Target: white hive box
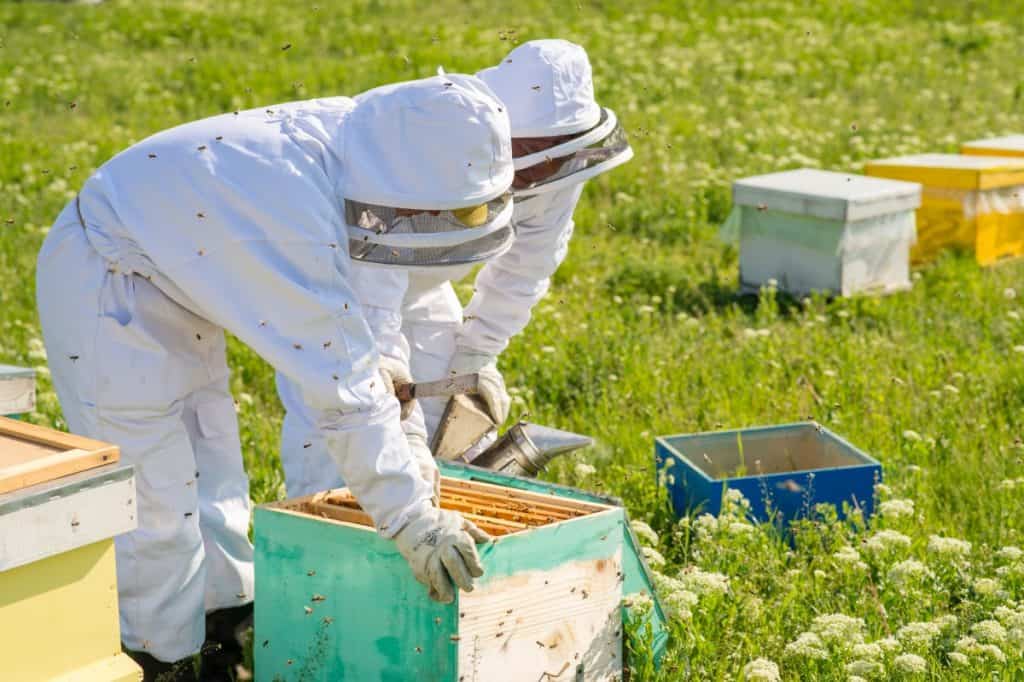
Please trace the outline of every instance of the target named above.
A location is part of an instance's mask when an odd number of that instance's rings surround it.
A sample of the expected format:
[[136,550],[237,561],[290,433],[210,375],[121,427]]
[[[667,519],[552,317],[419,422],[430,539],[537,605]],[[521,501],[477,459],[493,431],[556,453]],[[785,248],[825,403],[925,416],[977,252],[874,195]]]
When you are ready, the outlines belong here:
[[739,239],[740,248],[740,283],[743,291],[757,291],[773,279],[781,289],[797,296],[817,291],[846,296],[861,293],[884,293],[909,288],[909,252],[916,238],[915,211],[922,201],[920,184],[810,169],[800,169],[742,179],[733,184],[734,210],[723,230]]
[[35,409],[35,373],[33,369],[0,364],[0,415],[8,416],[30,412]]

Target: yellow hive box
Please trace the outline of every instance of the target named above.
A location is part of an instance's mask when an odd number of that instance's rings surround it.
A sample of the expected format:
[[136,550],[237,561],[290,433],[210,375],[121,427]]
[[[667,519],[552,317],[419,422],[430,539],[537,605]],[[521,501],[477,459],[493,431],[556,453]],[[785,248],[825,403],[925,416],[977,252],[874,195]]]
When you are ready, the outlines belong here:
[[920,263],[933,259],[944,248],[961,247],[973,251],[979,264],[986,265],[1024,253],[1024,160],[1004,157],[942,154],[922,154],[868,162],[865,168],[866,175],[917,182],[923,184],[922,203],[917,213],[917,243],[911,252],[911,262]]
[[961,146],[961,153],[968,155],[995,156],[1024,157],[1024,135],[1012,135],[1003,137],[978,140],[965,143]]
[[136,682],[143,677],[137,665],[121,651],[113,536],[136,528],[135,491],[132,467],[119,464],[116,446],[0,417],[0,518],[0,652],[0,680],[23,682]]

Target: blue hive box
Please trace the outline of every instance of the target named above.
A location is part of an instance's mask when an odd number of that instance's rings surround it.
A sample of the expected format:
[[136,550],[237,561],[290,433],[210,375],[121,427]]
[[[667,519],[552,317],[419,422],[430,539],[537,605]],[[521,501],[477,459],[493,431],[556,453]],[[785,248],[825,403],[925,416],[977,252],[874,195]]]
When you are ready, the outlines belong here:
[[813,422],[791,424],[716,432],[658,437],[655,444],[656,465],[678,516],[694,510],[719,515],[726,488],[736,489],[750,501],[752,516],[759,521],[773,521],[786,526],[791,521],[806,515],[818,503],[834,504],[842,518],[845,505],[861,509],[866,520],[873,512],[874,486],[882,477],[881,465],[874,459],[831,431]]

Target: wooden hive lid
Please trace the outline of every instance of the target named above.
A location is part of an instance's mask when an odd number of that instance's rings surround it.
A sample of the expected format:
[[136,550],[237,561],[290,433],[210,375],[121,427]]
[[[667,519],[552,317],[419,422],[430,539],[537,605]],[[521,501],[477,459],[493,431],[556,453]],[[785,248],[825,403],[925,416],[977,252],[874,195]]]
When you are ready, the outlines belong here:
[[6,418],[0,416],[0,494],[14,491],[115,462],[119,460],[119,450],[117,446],[44,427]]
[[865,171],[868,175],[922,183],[926,186],[970,190],[985,190],[1024,184],[1024,159],[1016,159],[1003,156],[988,156],[945,154],[919,154],[871,161],[866,164]]

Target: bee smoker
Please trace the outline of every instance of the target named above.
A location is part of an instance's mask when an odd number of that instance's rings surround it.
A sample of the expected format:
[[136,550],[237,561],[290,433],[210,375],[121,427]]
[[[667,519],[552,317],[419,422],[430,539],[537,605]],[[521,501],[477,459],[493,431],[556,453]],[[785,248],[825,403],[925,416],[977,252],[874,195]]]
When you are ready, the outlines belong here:
[[524,422],[520,422],[509,429],[490,447],[471,460],[473,465],[509,474],[531,477],[535,477],[555,457],[593,444],[593,438],[566,431]]

